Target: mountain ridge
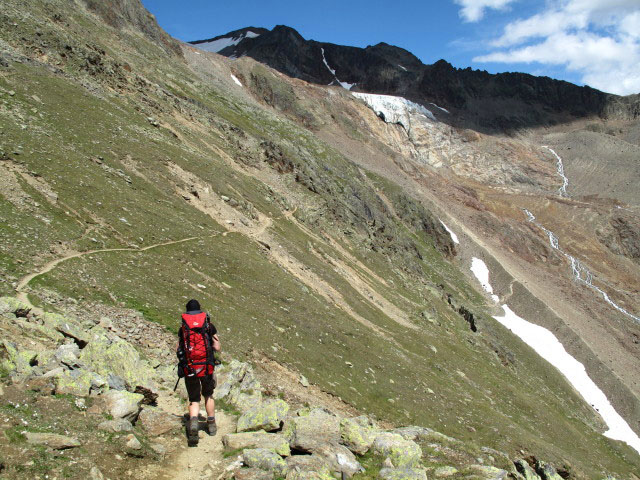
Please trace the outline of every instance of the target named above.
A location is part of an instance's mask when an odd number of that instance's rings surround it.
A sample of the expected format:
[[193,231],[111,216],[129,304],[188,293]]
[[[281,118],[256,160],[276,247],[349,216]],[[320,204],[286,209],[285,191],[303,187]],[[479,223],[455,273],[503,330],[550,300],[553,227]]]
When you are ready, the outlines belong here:
[[[289,76],[318,84],[330,84],[336,80],[354,85],[353,91],[401,96],[426,106],[433,102],[455,113],[449,120],[457,125],[491,131],[510,131],[541,125],[548,125],[588,116],[632,119],[638,117],[640,101],[636,95],[623,97],[602,92],[587,86],[578,86],[565,81],[514,72],[494,74],[469,68],[459,69],[442,59],[430,65],[424,64],[409,51],[383,42],[362,48],[304,39],[294,28],[278,24],[271,30],[252,38],[247,38],[216,53],[235,58],[249,56]],[[467,116],[476,116],[471,122]],[[197,46],[202,41],[192,41]]]

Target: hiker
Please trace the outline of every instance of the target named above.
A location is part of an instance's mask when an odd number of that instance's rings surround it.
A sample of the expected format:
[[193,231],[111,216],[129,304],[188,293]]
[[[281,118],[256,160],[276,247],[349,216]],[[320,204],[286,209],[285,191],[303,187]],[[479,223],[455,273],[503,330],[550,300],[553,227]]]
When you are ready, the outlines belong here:
[[209,314],[202,311],[198,301],[192,299],[186,305],[186,311],[182,316],[182,325],[178,333],[179,339],[177,350],[178,362],[178,376],[184,376],[189,402],[187,428],[186,426],[189,446],[194,446],[198,444],[199,417],[201,394],[204,398],[207,416],[207,433],[212,436],[216,434],[215,407],[213,393],[216,386],[216,377],[214,372],[215,364],[214,352],[220,351],[220,343],[215,326],[210,321]]

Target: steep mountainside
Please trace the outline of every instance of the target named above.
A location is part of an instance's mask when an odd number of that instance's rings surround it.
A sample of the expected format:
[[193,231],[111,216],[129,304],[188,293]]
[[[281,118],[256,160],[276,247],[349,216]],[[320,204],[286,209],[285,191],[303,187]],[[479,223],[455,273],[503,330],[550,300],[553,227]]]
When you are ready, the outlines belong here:
[[[7,0],[0,15],[0,118],[2,122],[0,141],[0,292],[50,311],[76,314],[129,308],[175,332],[183,302],[195,296],[214,315],[226,352],[301,374],[323,392],[387,423],[426,426],[471,446],[468,452],[504,451],[508,458],[542,458],[561,468],[566,478],[601,478],[609,474],[635,480],[640,458],[630,446],[602,435],[609,428],[559,372],[496,320],[507,303],[519,314],[554,331],[633,428],[640,430],[638,326],[631,318],[604,301],[596,286],[623,310],[637,314],[639,266],[633,259],[638,202],[575,196],[572,169],[581,169],[579,155],[567,165],[567,196],[558,193],[564,182],[553,149],[566,138],[573,152],[576,137],[569,123],[550,130],[526,131],[513,138],[460,128],[444,120],[447,113],[397,98],[357,97],[343,88],[312,84],[283,74],[250,58],[229,59],[182,43],[178,54],[155,24],[137,0],[113,2],[116,22],[90,2]],[[35,347],[24,337],[2,351],[2,380],[11,396],[26,382],[43,377]],[[616,127],[603,121],[603,134],[625,141],[625,148],[636,148],[633,122],[619,119]],[[11,415],[5,437],[32,458],[40,448],[24,442],[19,416]],[[440,453],[457,451],[439,442],[425,443],[421,461],[431,473],[443,464]],[[485,260],[499,305],[484,290],[469,268],[474,257]],[[570,256],[591,268],[590,285],[572,279]],[[13,309],[6,318],[12,333],[20,332],[22,309]],[[481,472],[458,471],[457,478],[491,478],[491,469]],[[145,322],[131,320],[139,331],[129,333],[143,337]],[[548,230],[557,234],[560,249],[550,244]],[[15,466],[35,475],[38,464]],[[30,311],[29,323],[44,317]],[[68,473],[86,479],[85,470]]]
[[[519,73],[490,74],[485,71],[455,68],[443,59],[431,65],[425,65],[416,57],[404,49],[382,43],[364,48],[350,47],[304,39],[295,29],[280,25],[269,31],[262,29],[259,35],[251,35],[223,49],[211,50],[232,58],[248,56],[289,76],[322,85],[340,84],[354,91],[402,96],[426,106],[432,102],[445,108],[453,114],[445,120],[458,126],[476,128],[486,131],[513,132],[526,127],[547,126],[585,116],[615,117],[628,119],[637,118],[639,105],[637,98],[616,96],[566,82]],[[259,32],[253,28],[228,33],[215,38],[234,38],[243,31]],[[195,41],[191,44],[199,45],[202,41]]]

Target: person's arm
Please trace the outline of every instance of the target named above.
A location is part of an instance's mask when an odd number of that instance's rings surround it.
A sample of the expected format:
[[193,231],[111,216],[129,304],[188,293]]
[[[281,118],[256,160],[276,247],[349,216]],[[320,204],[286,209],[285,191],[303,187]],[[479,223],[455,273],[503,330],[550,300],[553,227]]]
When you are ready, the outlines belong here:
[[216,327],[212,324],[214,323],[209,323],[210,327],[210,333],[212,341],[212,347],[214,351],[219,352],[221,349],[220,341],[218,336]]

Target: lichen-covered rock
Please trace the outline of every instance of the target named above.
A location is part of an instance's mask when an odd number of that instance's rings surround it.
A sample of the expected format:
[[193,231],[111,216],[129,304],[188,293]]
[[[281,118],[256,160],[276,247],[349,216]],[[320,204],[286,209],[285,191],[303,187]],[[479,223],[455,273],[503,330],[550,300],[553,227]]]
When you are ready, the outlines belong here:
[[427,427],[415,426],[408,426],[406,427],[402,427],[392,430],[392,433],[396,433],[408,440],[416,441],[416,440],[433,442],[443,444],[451,444],[460,443],[460,441],[452,437],[443,434]]
[[562,477],[558,474],[553,466],[546,462],[538,460],[535,467],[536,472],[538,473],[542,480],[562,480]]
[[340,418],[323,409],[317,408],[310,411],[308,415],[300,416],[289,419],[287,427],[287,433],[290,438],[290,444],[292,448],[306,452],[313,452],[325,445],[332,444],[338,444],[340,441]]
[[18,311],[27,311],[31,309],[30,305],[14,297],[4,296],[0,298],[0,314],[11,313]]
[[50,433],[42,433],[26,432],[25,435],[28,443],[47,446],[53,449],[60,450],[82,446],[81,443],[75,438],[67,436]]
[[285,477],[288,469],[285,460],[279,455],[268,449],[248,449],[243,452],[243,463],[249,467],[258,468],[264,470],[273,472],[276,476]]
[[233,472],[233,480],[273,480],[274,476],[273,472],[267,471],[257,468],[241,468]]
[[82,348],[90,341],[90,335],[79,323],[74,320],[55,313],[50,313],[46,312],[42,317],[45,326],[54,329],[66,337],[71,338]]
[[[133,388],[137,386],[153,387],[153,380],[154,372],[147,362],[141,359],[135,348],[129,343],[118,338],[109,339],[106,335],[94,335],[87,346],[81,350],[80,361],[93,371],[106,378],[111,374],[121,377]],[[98,327],[94,327],[93,331]]]
[[158,408],[145,406],[138,416],[138,421],[145,433],[152,437],[156,437],[177,429],[181,426],[180,420],[176,417]]
[[540,480],[539,476],[524,459],[518,459],[513,462],[517,471],[523,476],[525,480]]
[[[81,364],[78,357],[80,354],[80,349],[76,343],[60,345],[54,353],[54,359],[59,363],[57,364],[63,365],[69,368],[76,368]],[[41,358],[39,353],[38,358],[40,364]]]
[[219,399],[226,397],[231,391],[231,389],[238,385],[242,380],[250,366],[246,363],[240,362],[236,360],[232,360],[229,364],[218,367],[217,371],[218,379],[218,384],[214,393],[214,398]]
[[484,465],[471,465],[463,470],[464,474],[473,476],[473,477],[485,480],[505,480],[509,476],[509,472],[505,470],[500,469],[496,467]]
[[261,430],[270,431],[276,430],[280,428],[284,419],[289,411],[289,407],[287,403],[279,399],[274,399],[263,403],[249,410],[240,416],[237,423],[237,432]]
[[459,470],[454,467],[450,466],[442,466],[437,468],[436,468],[433,473],[434,476],[438,478],[443,478],[451,476],[456,474]]
[[288,471],[286,478],[288,480],[334,480],[326,458],[313,454],[311,455],[297,455],[288,457],[286,460]]
[[356,459],[353,453],[343,445],[324,445],[315,450],[315,454],[325,459],[331,472],[334,472],[342,476],[350,477],[359,472],[364,471],[363,467]]
[[384,468],[379,471],[378,478],[385,480],[427,480],[427,476],[423,468]]
[[223,443],[226,448],[232,450],[250,448],[261,448],[271,450],[281,456],[285,457],[290,455],[290,447],[288,442],[283,435],[274,433],[268,433],[263,430],[252,432],[247,432],[227,434],[223,438]]
[[33,371],[33,366],[36,364],[37,352],[29,350],[19,350],[14,360],[15,366],[16,374],[21,377],[26,377],[30,375]]
[[93,373],[83,369],[79,370],[63,371],[61,375],[57,376],[55,389],[57,394],[68,394],[81,397],[88,396],[92,387]]
[[0,367],[5,373],[10,374],[16,370],[16,360],[18,353],[16,345],[4,339],[0,344]]
[[144,396],[140,394],[123,391],[118,391],[110,390],[103,395],[106,409],[115,419],[124,418],[134,423],[138,416]]
[[121,432],[128,432],[133,430],[133,426],[130,421],[122,418],[119,419],[109,420],[102,422],[98,425],[98,429],[110,432],[118,433]]
[[340,442],[355,454],[364,455],[370,448],[375,438],[380,432],[370,420],[367,416],[355,417],[357,418],[342,419],[340,422]]
[[382,432],[375,439],[372,446],[374,452],[386,457],[389,457],[396,468],[407,467],[413,466],[419,464],[422,454],[420,446],[413,441],[407,440],[398,434],[387,432]]
[[237,408],[240,412],[245,413],[254,408],[259,407],[262,402],[262,395],[260,391],[251,391],[245,392],[235,386],[231,391],[226,400],[232,405]]

